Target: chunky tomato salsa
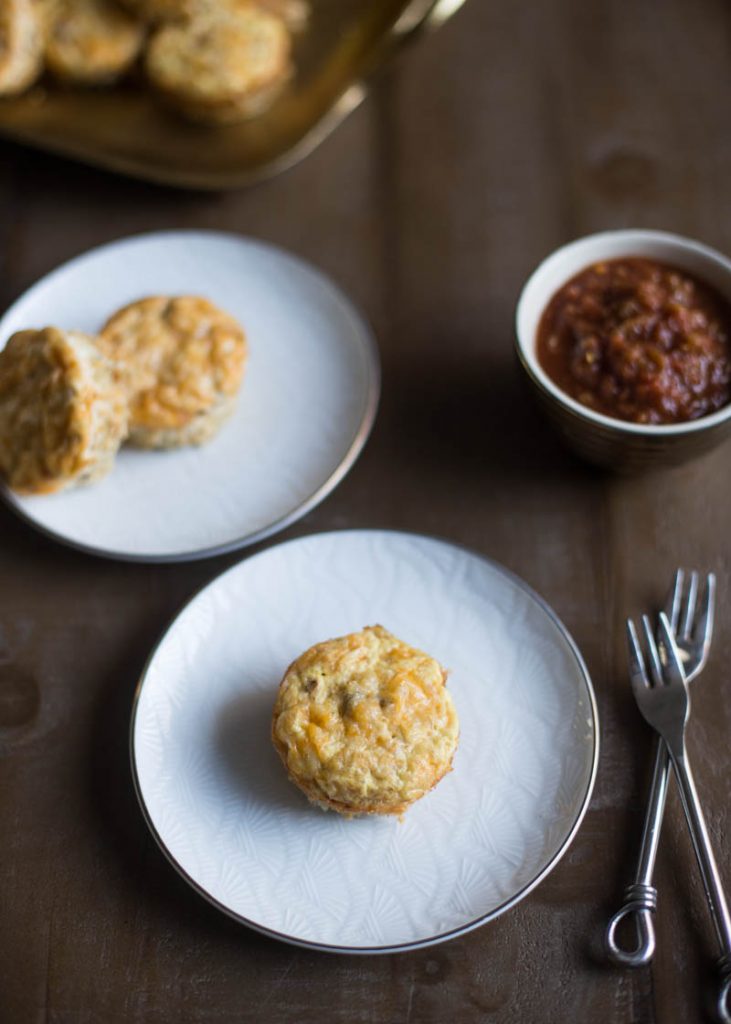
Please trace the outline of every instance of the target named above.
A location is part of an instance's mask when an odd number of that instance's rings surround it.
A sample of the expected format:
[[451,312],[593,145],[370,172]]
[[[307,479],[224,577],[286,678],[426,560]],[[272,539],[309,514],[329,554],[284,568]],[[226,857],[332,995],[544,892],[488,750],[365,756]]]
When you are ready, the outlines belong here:
[[711,413],[731,401],[731,305],[718,293],[703,282],[678,269],[643,258],[626,258],[592,264],[562,287],[550,301],[540,320],[537,341],[538,360],[547,374],[567,394],[593,410],[612,417],[644,424],[670,424],[692,420]]

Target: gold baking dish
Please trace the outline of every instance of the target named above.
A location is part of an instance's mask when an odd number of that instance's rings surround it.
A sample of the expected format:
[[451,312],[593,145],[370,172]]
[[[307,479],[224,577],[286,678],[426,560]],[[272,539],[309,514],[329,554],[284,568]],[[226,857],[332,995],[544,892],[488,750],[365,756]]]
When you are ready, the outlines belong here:
[[314,0],[310,26],[295,42],[296,73],[288,87],[267,112],[247,122],[223,128],[192,125],[165,110],[139,81],[104,90],[73,90],[52,84],[39,86],[23,96],[0,101],[0,135],[40,148],[125,174],[173,186],[207,189],[227,189],[247,185],[288,167],[312,151],[366,96],[368,78],[394,53],[425,30],[445,22],[465,0]]

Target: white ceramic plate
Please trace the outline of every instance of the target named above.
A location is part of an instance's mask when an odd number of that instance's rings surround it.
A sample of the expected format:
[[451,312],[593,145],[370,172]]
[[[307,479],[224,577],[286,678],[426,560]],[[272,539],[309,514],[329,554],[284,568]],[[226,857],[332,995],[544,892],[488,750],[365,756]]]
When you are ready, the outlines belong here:
[[19,498],[6,490],[3,495],[24,518],[55,538],[93,553],[134,561],[174,561],[205,557],[249,544],[286,527],[321,501],[339,483],[363,447],[375,415],[379,385],[379,364],[373,336],[342,292],[314,268],[274,247],[233,235],[198,231],[159,233],[130,238],[92,251],[55,270],[18,299],[0,320],[0,347],[16,329],[54,325],[95,333],[115,309],[137,298],[153,294],[202,294],[238,318],[248,334],[250,355],[237,412],[209,445],[170,452],[121,451],[112,474],[99,484],[54,496]]
[[[596,773],[599,728],[591,682],[575,644],[553,613],[526,585],[500,567],[461,548],[422,536],[378,531],[347,531],[310,536],[276,546],[239,564],[215,580],[186,606],[161,640],[144,673],[135,701],[131,730],[132,765],[138,797],[151,830],[173,865],[203,896],[242,923],[295,944],[341,952],[377,953],[427,946],[469,931],[515,904],[548,873],[568,847],[586,810]],[[378,623],[432,654],[450,669],[449,683],[462,725],[453,772],[408,811],[403,822],[390,818],[345,819],[312,806],[289,781],[270,741],[270,718],[278,683],[291,660],[313,643]]]

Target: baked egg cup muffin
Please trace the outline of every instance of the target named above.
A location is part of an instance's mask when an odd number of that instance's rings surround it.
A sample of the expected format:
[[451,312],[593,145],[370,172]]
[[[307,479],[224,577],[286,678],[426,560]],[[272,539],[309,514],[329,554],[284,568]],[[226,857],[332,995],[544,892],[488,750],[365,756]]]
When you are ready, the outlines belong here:
[[380,625],[312,646],[290,665],[279,687],[272,718],[272,741],[291,779],[314,804],[347,816],[375,814],[401,816],[409,806],[429,792],[451,769],[459,735],[458,715],[446,686],[446,672],[435,659],[400,640]]
[[190,119],[214,125],[233,123],[258,115],[271,104],[291,75],[291,35],[284,21],[252,4],[236,5],[222,2],[189,19],[162,25],[153,33],[146,51],[146,69],[149,81],[168,104]]
[[72,84],[96,86],[115,82],[129,70],[142,52],[146,34],[145,26],[112,0],[57,0],[51,9],[48,19],[45,59],[49,71],[60,80]]
[[42,13],[34,0],[4,0],[0,5],[0,96],[13,95],[22,92],[33,84],[40,76],[43,66],[44,33]]
[[96,347],[92,338],[79,332],[48,327],[42,330],[26,330],[14,334],[0,353],[0,471],[11,488],[21,494],[47,494],[99,480],[111,470],[117,452],[127,433],[127,404],[125,395],[117,382],[114,366]]
[[118,364],[120,380],[128,396],[130,412],[129,443],[138,447],[163,449],[202,444],[211,439],[234,410],[247,356],[247,343],[243,329],[235,319],[204,298],[189,296],[176,297],[154,296],[135,301],[117,312],[107,321],[98,338],[99,349]]

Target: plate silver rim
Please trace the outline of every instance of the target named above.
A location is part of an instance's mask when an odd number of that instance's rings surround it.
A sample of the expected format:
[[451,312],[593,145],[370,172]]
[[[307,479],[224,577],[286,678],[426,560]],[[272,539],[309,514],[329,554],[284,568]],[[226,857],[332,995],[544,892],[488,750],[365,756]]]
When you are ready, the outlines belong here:
[[[308,534],[282,542],[241,560],[200,587],[174,615],[153,647],[144,665],[133,696],[129,736],[130,765],[135,794],[144,819],[160,850],[179,875],[206,901],[232,919],[265,936],[298,947],[329,953],[355,955],[377,955],[412,951],[440,944],[468,933],[494,920],[523,900],[551,873],[569,849],[588,810],[597,775],[600,745],[599,716],[591,677],[577,644],[561,620],[548,603],[517,575],[494,560],[460,543],[442,537],[397,530],[345,529]],[[533,878],[515,894],[487,913],[454,929],[408,943],[368,947],[355,947],[307,941],[266,927],[235,912],[213,896],[189,874],[175,858],[158,833],[145,802],[136,765],[135,728],[140,699],[149,669],[158,651],[182,614],[206,590],[250,560],[265,557],[270,551],[319,537],[349,536],[374,533],[383,536],[409,537],[437,542],[461,550],[482,561],[512,582],[538,605],[555,625],[577,664],[589,703],[593,735],[590,770],[585,791],[571,827],[556,852]]]
[[227,239],[250,244],[283,255],[314,274],[343,299],[363,328],[360,340],[366,361],[367,376],[363,414],[357,429],[341,460],[333,471],[311,495],[275,521],[260,529],[220,544],[168,554],[139,554],[90,545],[70,538],[39,523],[20,506],[7,486],[0,482],[0,498],[16,517],[42,535],[68,548],[90,555],[129,563],[146,564],[172,564],[196,561],[227,554],[253,545],[288,528],[315,508],[335,489],[354,465],[366,444],[374,424],[379,404],[381,385],[380,357],[375,335],[370,323],[348,294],[319,267],[281,247],[253,237],[225,231],[181,229],[134,234],[90,249],[66,261],[44,275],[15,299],[2,315],[2,322],[28,294],[57,274],[88,258],[127,243],[156,238],[190,236]]

